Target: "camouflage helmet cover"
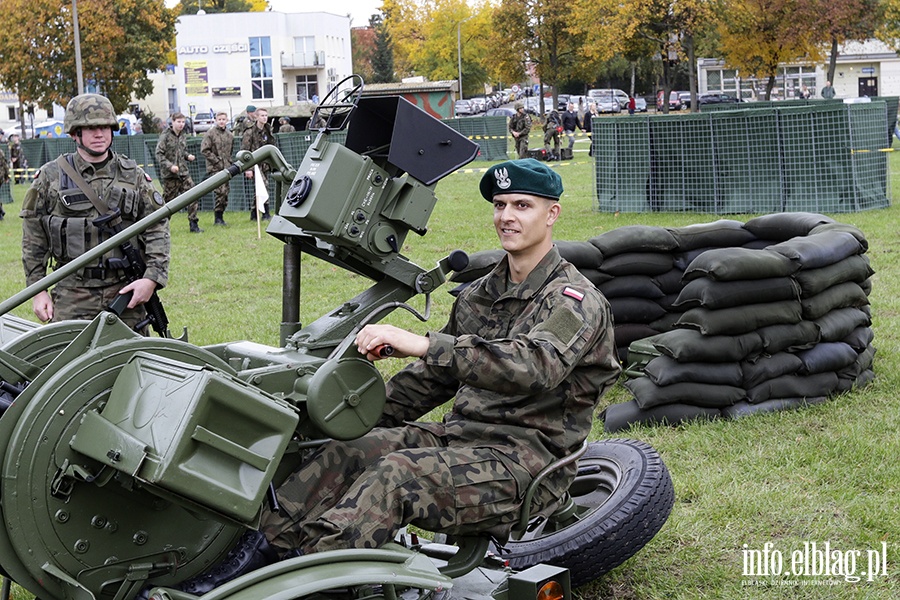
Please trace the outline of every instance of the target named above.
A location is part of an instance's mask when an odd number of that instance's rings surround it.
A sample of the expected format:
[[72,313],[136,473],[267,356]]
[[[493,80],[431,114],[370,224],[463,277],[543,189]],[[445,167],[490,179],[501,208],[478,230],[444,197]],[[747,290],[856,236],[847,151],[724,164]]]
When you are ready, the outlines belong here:
[[102,127],[106,126],[118,128],[118,123],[114,108],[108,98],[98,94],[82,94],[71,99],[67,105],[64,120],[64,126],[66,133],[73,133],[77,129],[83,127]]

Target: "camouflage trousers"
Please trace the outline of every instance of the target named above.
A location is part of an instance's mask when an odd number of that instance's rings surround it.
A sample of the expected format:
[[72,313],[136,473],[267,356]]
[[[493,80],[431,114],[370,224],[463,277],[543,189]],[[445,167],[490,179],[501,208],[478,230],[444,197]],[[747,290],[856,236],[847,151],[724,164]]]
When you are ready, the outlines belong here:
[[559,133],[556,129],[552,129],[544,132],[544,148],[549,154],[551,141],[553,142],[554,149],[554,153],[559,156],[560,140]]
[[528,149],[528,134],[524,134],[519,137],[515,139],[515,146],[518,159],[526,158]]
[[230,189],[230,184],[226,182],[226,183],[214,189],[214,196],[215,200],[214,207],[214,211],[219,212],[224,212],[227,208]]
[[[163,194],[165,202],[169,202],[178,196],[195,186],[190,176],[178,177],[162,178]],[[189,220],[193,221],[197,220],[197,214],[199,206],[199,201],[194,201],[187,208]]]
[[[108,310],[109,305],[115,300],[124,283],[118,283],[104,287],[64,287],[56,286],[50,292],[54,307],[54,314],[51,322],[57,322],[67,320],[93,320],[100,312]],[[119,318],[132,329],[147,316],[143,307],[139,306],[133,309],[126,309]],[[147,326],[138,332],[147,336]]]
[[411,524],[426,530],[455,534],[490,533],[504,538],[518,518],[523,495],[532,475],[491,448],[449,445],[442,438],[420,427],[406,426],[396,428],[376,429],[358,440],[329,442],[309,458],[277,491],[280,507],[277,513],[264,508],[260,527],[270,542],[281,554],[297,548],[304,553],[347,548],[375,548],[393,540],[401,527]]

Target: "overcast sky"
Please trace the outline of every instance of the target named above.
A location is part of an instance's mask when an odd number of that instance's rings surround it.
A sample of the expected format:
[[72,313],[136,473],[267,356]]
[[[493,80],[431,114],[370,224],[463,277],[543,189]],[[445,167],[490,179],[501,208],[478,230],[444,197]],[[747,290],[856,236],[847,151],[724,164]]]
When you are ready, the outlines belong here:
[[[351,26],[366,26],[371,15],[379,12],[383,0],[269,0],[270,5],[274,11],[283,12],[306,12],[321,11],[343,16],[350,13],[352,19]],[[177,4],[179,0],[166,0],[166,5],[171,7]]]

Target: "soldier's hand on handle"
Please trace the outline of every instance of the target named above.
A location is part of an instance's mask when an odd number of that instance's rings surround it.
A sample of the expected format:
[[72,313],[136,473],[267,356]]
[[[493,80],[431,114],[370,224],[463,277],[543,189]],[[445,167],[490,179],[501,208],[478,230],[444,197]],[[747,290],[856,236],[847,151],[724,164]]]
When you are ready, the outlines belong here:
[[50,294],[46,291],[40,291],[33,299],[33,312],[41,322],[47,322],[52,319],[54,312],[53,303]]
[[[357,335],[356,340],[358,351],[372,361],[378,360],[388,357],[401,358],[413,356],[422,357],[426,354],[429,344],[428,338],[399,328],[391,325],[382,324],[366,325]],[[385,351],[388,346],[392,351]]]
[[121,295],[132,291],[132,298],[128,305],[129,310],[146,302],[150,299],[157,286],[156,282],[150,279],[143,278],[132,282],[122,288],[119,292]]

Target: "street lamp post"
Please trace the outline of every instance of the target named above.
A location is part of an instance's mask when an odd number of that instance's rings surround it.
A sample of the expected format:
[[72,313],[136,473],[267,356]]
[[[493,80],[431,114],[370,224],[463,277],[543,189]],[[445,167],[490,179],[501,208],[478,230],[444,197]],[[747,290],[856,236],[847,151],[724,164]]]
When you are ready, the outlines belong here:
[[458,22],[457,30],[458,54],[458,75],[459,95],[459,99],[463,99],[462,80],[462,72],[461,49],[461,25],[475,16],[476,15],[472,15]]

